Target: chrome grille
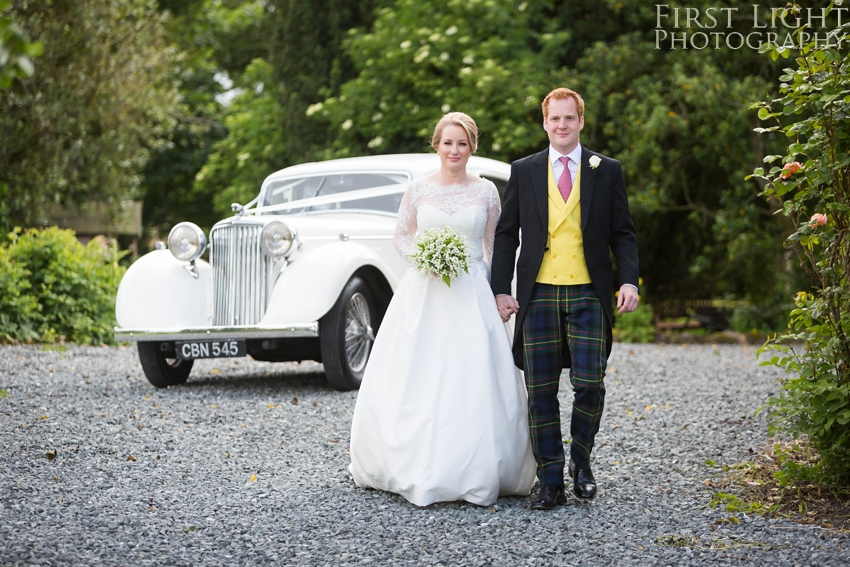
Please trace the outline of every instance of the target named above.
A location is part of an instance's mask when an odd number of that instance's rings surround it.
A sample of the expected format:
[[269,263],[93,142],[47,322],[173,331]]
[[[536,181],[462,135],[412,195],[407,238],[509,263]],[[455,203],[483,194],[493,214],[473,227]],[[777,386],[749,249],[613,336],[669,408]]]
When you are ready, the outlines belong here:
[[258,323],[264,314],[267,306],[268,296],[267,280],[271,269],[271,262],[263,251],[260,239],[262,224],[231,224],[214,228],[211,234],[211,245],[210,258],[212,267],[213,289],[213,326],[250,325]]

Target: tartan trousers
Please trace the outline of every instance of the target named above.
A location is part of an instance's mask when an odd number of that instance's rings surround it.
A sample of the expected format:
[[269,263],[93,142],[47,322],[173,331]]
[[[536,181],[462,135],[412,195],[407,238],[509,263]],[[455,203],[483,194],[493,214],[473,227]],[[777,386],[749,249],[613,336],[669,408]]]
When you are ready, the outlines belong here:
[[523,324],[525,373],[529,404],[529,424],[533,451],[538,464],[538,477],[542,485],[564,486],[565,451],[562,438],[559,402],[557,398],[563,359],[563,348],[569,347],[571,360],[570,379],[574,394],[570,430],[571,436],[570,455],[578,468],[589,468],[590,456],[603,411],[605,390],[603,380],[607,364],[605,329],[607,323],[602,305],[591,284],[567,286],[535,283]]

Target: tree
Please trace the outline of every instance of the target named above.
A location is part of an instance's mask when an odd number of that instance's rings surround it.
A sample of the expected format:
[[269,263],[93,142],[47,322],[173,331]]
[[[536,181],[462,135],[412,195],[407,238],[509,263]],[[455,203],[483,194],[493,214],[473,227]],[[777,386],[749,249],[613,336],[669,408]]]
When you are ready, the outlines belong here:
[[71,206],[88,201],[100,201],[114,204],[137,195],[141,174],[151,150],[160,147],[174,123],[173,113],[178,103],[177,91],[169,67],[177,52],[165,39],[166,17],[157,13],[155,0],[83,0],[71,3],[58,3],[45,0],[14,1],[10,14],[45,45],[38,73],[11,86],[0,100],[0,189],[0,201],[6,205],[0,213],[0,224],[7,230],[13,225],[33,226],[44,222],[43,209],[49,203]]
[[307,0],[278,0],[268,3],[260,24],[269,40],[266,51],[246,67],[243,75],[234,75],[234,85],[241,91],[223,111],[223,121],[227,129],[227,138],[218,141],[202,170],[197,174],[194,190],[197,195],[212,195],[217,216],[229,214],[232,202],[244,203],[255,197],[265,176],[283,167],[319,158],[323,153],[331,137],[326,126],[319,126],[305,114],[309,106],[338,91],[340,85],[356,75],[354,64],[339,47],[350,28],[371,26],[374,6],[385,4],[388,0],[371,0],[355,3],[339,0],[318,3]]
[[544,140],[539,104],[550,85],[547,69],[553,68],[559,43],[565,39],[566,32],[540,34],[529,27],[529,11],[522,6],[507,9],[487,2],[442,2],[435,0],[398,0],[393,7],[380,10],[373,31],[355,30],[344,43],[344,49],[359,70],[358,76],[342,86],[339,94],[310,107],[307,112],[328,122],[334,139],[324,157],[385,153],[421,152],[427,149],[431,129],[441,115],[449,110],[461,110],[475,117],[482,129],[482,154],[503,159],[518,157]]
[[[0,89],[8,88],[14,79],[31,76],[35,70],[31,58],[41,55],[43,47],[39,42],[31,43],[27,35],[8,17],[0,16]],[[9,8],[10,0],[0,0],[0,15]]]
[[263,179],[270,173],[280,168],[287,142],[283,130],[279,126],[283,118],[269,64],[261,59],[256,59],[246,70],[239,82],[241,91],[230,103],[226,110],[224,121],[229,136],[217,142],[213,152],[195,178],[195,190],[202,194],[212,195],[215,210],[219,217],[231,214],[231,204],[235,202],[244,204],[256,197]]
[[273,31],[268,57],[275,81],[281,88],[277,90],[279,104],[283,111],[283,121],[278,125],[284,130],[288,145],[283,166],[315,159],[322,155],[333,135],[326,128],[317,126],[306,114],[307,108],[338,92],[341,85],[357,75],[357,69],[349,54],[340,48],[350,29],[371,29],[376,8],[389,4],[389,0],[364,0],[354,3],[347,0],[330,0],[320,3],[309,0],[276,0],[271,6],[269,24]]
[[152,154],[143,174],[141,193],[144,199],[143,222],[148,243],[154,238],[163,238],[178,221],[193,221],[208,230],[222,215],[214,209],[214,198],[221,188],[207,183],[195,185],[195,179],[213,151],[216,143],[228,135],[223,121],[227,108],[220,100],[230,84],[230,77],[240,78],[252,57],[266,55],[267,47],[262,40],[264,15],[263,3],[256,0],[237,0],[222,2],[211,0],[159,0],[159,7],[171,15],[167,25],[169,37],[179,46],[181,56],[173,61],[173,72],[179,79],[180,106],[175,113],[175,127]]

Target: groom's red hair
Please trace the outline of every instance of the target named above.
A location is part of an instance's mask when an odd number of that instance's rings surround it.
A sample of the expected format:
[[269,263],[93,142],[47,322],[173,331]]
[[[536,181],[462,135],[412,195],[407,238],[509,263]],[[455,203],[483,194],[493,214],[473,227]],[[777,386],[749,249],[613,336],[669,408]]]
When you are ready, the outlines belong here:
[[559,100],[565,100],[571,98],[575,99],[576,108],[579,118],[583,116],[585,106],[582,97],[574,91],[570,89],[561,87],[553,90],[545,97],[542,103],[542,109],[544,120],[548,119],[549,103],[552,99]]

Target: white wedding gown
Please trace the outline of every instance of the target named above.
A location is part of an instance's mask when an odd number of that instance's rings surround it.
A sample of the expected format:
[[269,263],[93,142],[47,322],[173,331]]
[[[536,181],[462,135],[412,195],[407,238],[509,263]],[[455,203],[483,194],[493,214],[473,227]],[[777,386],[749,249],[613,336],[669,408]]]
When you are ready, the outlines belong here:
[[411,182],[401,205],[395,239],[396,247],[405,258],[412,250],[417,231],[450,225],[468,237],[471,253],[469,273],[452,280],[451,288],[434,276],[425,276],[410,267],[399,284],[383,320],[367,366],[353,416],[349,468],[357,485],[398,493],[418,507],[441,501],[463,500],[480,505],[492,505],[499,495],[528,495],[537,476],[527,422],[527,399],[525,387],[514,365],[507,330],[498,313],[489,282],[489,263],[493,240],[500,209],[496,186],[483,179],[470,185],[441,186],[422,177]]

